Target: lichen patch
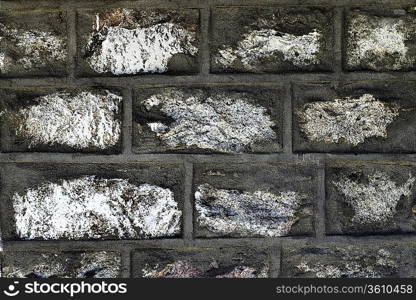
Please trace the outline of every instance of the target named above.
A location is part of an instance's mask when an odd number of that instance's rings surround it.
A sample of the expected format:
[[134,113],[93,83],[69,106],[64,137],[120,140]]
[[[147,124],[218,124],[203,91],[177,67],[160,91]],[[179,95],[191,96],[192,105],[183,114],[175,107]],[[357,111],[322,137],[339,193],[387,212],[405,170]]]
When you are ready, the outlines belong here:
[[[142,271],[145,278],[199,278],[206,277],[203,271],[200,270],[190,262],[182,260],[179,260],[172,263],[162,266],[157,265],[153,267],[146,265]],[[227,271],[222,274],[214,276],[216,278],[268,278],[268,268],[264,267],[260,270],[247,266],[237,266],[230,270]],[[218,268],[218,264],[213,263],[211,268]]]
[[51,62],[55,62],[65,63],[67,55],[67,43],[65,39],[50,32],[43,31],[39,31],[35,29],[29,30],[25,30],[17,28],[12,28],[1,23],[0,24],[0,40],[13,45],[18,53],[16,57],[10,57],[11,53],[0,51],[0,73],[6,73],[11,64],[16,64],[27,70],[34,68],[45,67]]
[[120,255],[111,252],[101,251],[95,251],[93,252],[85,252],[81,254],[80,261],[80,268],[76,270],[77,275],[75,276],[78,278],[115,278],[119,277],[120,273],[120,269],[121,261]]
[[15,128],[16,135],[29,141],[29,149],[41,145],[63,145],[78,149],[92,148],[105,149],[113,147],[119,142],[121,134],[121,122],[118,116],[122,99],[121,97],[107,91],[103,95],[87,92],[81,92],[75,95],[65,92],[59,92],[39,97],[33,100],[37,104],[22,108],[17,111],[6,111],[2,117],[8,119],[10,124],[15,124]]
[[226,152],[241,152],[251,145],[256,142],[269,141],[276,138],[276,134],[272,127],[276,125],[264,107],[253,104],[243,97],[239,98],[225,93],[217,93],[205,98],[202,93],[197,92],[188,96],[180,90],[174,89],[168,89],[161,93],[153,95],[142,102],[147,110],[157,109],[165,115],[175,120],[169,124],[161,122],[148,122],[148,127],[166,144],[171,147],[180,147],[209,149]]
[[305,134],[308,139],[315,142],[334,143],[344,142],[356,146],[371,137],[387,137],[387,128],[396,118],[399,114],[399,107],[395,105],[389,105],[377,99],[372,94],[365,94],[358,98],[352,98],[336,99],[332,101],[321,101],[308,103],[298,110],[297,114],[301,131]]
[[8,263],[3,266],[5,277],[12,278],[101,278],[115,278],[119,277],[121,260],[120,255],[114,252],[100,251],[79,253],[75,252],[70,253],[66,252],[58,253],[42,253],[34,252],[30,254],[26,252],[21,254],[15,252],[16,257],[12,260],[15,263]]
[[208,184],[199,185],[195,193],[195,202],[196,210],[198,214],[197,219],[198,225],[218,234],[237,234],[243,236],[255,235],[272,237],[287,235],[290,231],[292,226],[297,220],[296,216],[303,203],[305,196],[293,191],[282,192],[277,194],[259,190],[254,192],[242,192],[235,190],[217,189]]
[[381,249],[373,254],[351,255],[344,249],[337,248],[337,250],[343,254],[337,264],[321,263],[313,263],[303,260],[296,268],[303,273],[311,273],[318,278],[376,278],[389,276],[397,270],[397,262],[393,255],[387,249]]
[[116,75],[144,73],[160,73],[168,71],[168,64],[170,59],[177,54],[184,54],[193,56],[197,54],[198,50],[196,46],[196,32],[188,29],[178,23],[171,21],[165,21],[159,16],[159,23],[153,23],[146,24],[146,21],[137,24],[131,16],[134,10],[124,9],[123,10],[106,16],[105,20],[100,20],[100,15],[97,16],[95,28],[90,37],[86,46],[86,53],[88,53],[87,61],[89,65],[95,72],[102,73],[111,73]]
[[363,65],[377,71],[385,69],[392,70],[398,70],[411,67],[416,63],[416,58],[411,58],[408,54],[408,47],[406,44],[411,29],[407,23],[400,19],[386,17],[368,16],[363,14],[359,14],[352,17],[348,28],[347,57],[347,64],[351,67],[355,68]]
[[12,199],[15,213],[16,231],[19,237],[25,239],[61,239],[104,238],[110,236],[121,238],[149,238],[165,236],[172,236],[180,232],[181,212],[171,190],[148,184],[136,186],[123,179],[104,179],[93,176],[85,176],[76,179],[62,180],[56,183],[45,183],[27,190],[21,194],[15,193]]
[[218,52],[214,57],[214,62],[228,68],[233,65],[236,61],[240,61],[245,68],[250,71],[258,71],[257,68],[261,61],[270,58],[278,53],[282,53],[284,61],[289,62],[298,67],[302,67],[320,63],[318,55],[320,51],[320,46],[322,35],[316,30],[304,35],[295,35],[281,32],[271,29],[262,29],[260,30],[254,30],[244,35],[235,48],[230,47],[218,50]]
[[201,276],[201,272],[189,263],[191,262],[179,260],[161,267],[158,265],[151,267],[147,264],[143,270],[142,270],[144,278],[197,278]]
[[368,176],[368,183],[357,182],[345,176],[341,177],[339,181],[332,182],[336,188],[345,198],[345,202],[350,204],[354,211],[354,215],[351,221],[355,223],[366,225],[371,224],[380,224],[388,222],[393,218],[396,213],[396,207],[402,197],[409,197],[415,181],[415,178],[410,174],[408,179],[403,185],[399,186],[386,174],[382,172],[377,172]]

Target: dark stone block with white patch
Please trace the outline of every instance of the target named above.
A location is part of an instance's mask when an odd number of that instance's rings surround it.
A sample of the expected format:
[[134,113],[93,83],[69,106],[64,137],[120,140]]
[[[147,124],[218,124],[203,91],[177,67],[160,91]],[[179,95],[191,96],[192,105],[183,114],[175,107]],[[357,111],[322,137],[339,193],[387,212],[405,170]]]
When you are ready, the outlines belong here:
[[364,153],[368,152],[385,153],[407,153],[416,151],[416,107],[414,99],[416,95],[416,83],[408,81],[401,82],[397,81],[358,81],[356,82],[307,83],[297,83],[293,89],[294,104],[293,109],[293,147],[295,152],[347,152]]
[[328,234],[366,234],[389,233],[407,233],[416,231],[416,202],[414,201],[416,188],[416,169],[413,163],[400,162],[387,164],[382,162],[333,161],[327,166],[326,179],[326,229]]
[[42,12],[26,11],[0,11],[0,77],[18,77],[41,76],[55,76],[59,77],[67,75],[67,18],[65,13],[60,11],[46,11]]
[[34,279],[39,278],[115,278],[120,277],[121,259],[119,252],[103,251],[73,251],[51,252],[25,251],[5,251],[4,255],[2,271],[2,277],[11,278],[30,278]]
[[79,10],[77,14],[78,49],[77,62],[77,74],[93,76],[112,76],[165,73],[170,74],[190,74],[198,72],[199,40],[199,9],[183,9],[149,8],[142,9],[120,8],[92,10]]
[[137,153],[156,152],[209,153],[279,152],[282,150],[283,102],[284,93],[282,88],[261,86],[249,87],[240,86],[214,87],[194,87],[190,88],[180,87],[153,88],[137,89],[134,94],[133,111],[133,151]]
[[195,164],[194,171],[193,193],[194,197],[194,232],[196,237],[273,237],[293,235],[310,235],[314,233],[314,212],[318,181],[316,176],[318,167],[313,164],[287,163],[210,164]]
[[141,277],[150,278],[265,278],[270,276],[271,266],[270,257],[271,253],[269,248],[184,248],[180,249],[144,249],[133,252],[132,259],[132,277],[137,278]]
[[282,259],[281,276],[286,278],[291,277],[314,278],[400,278],[415,277],[416,257],[416,245],[413,243],[384,243],[346,245],[346,244],[298,245],[292,243],[284,246],[282,252]]
[[1,213],[3,240],[86,240],[109,239],[136,239],[167,238],[180,236],[182,227],[183,191],[183,166],[172,163],[156,163],[112,163],[108,164],[88,163],[35,163],[1,164],[1,198],[2,208]]
[[302,71],[332,71],[332,46],[333,22],[332,17],[333,13],[330,9],[313,7],[282,8],[264,7],[222,7],[213,9],[211,15],[212,25],[210,49],[211,59],[211,72],[216,73],[233,72],[268,73]]
[[373,7],[369,7],[361,8],[357,7],[347,11],[345,20],[344,60],[344,66],[346,70],[353,71],[407,71],[416,69],[416,10],[411,6],[401,7],[395,6]]
[[0,125],[1,144],[0,148],[2,152],[79,152],[88,153],[97,152],[105,154],[121,152],[122,132],[122,98],[120,92],[103,88],[21,88],[14,89],[0,89]]

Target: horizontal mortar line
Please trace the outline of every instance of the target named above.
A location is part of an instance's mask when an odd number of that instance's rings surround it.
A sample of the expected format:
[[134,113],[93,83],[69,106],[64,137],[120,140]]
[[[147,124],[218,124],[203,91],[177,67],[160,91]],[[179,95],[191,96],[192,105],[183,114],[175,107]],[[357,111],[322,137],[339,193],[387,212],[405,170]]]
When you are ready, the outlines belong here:
[[193,163],[204,162],[219,162],[217,163],[238,162],[246,163],[255,162],[285,162],[289,163],[310,162],[316,162],[320,159],[320,155],[296,155],[283,153],[277,154],[236,154],[232,155],[216,154],[131,154],[109,155],[91,155],[76,153],[77,154],[69,153],[0,153],[0,163],[38,163],[42,162],[61,163],[124,163],[147,162],[165,162],[169,161],[176,162],[183,162],[185,161]]
[[[239,0],[207,0],[212,5],[238,5],[243,6],[252,5],[256,6],[272,4],[277,4],[293,6],[320,6],[339,7],[355,5],[362,6],[374,5],[377,2],[374,0],[345,0],[341,1],[327,0],[313,0],[308,3],[304,0],[247,0],[243,1]],[[393,1],[386,1],[381,4],[379,2],[378,5],[383,5],[383,6],[391,4],[392,5],[401,5],[405,4],[410,5],[415,5],[414,1],[410,0],[395,0]]]
[[[374,0],[353,0],[337,1],[335,4],[333,0],[317,0],[307,3],[303,0],[246,0],[244,1],[238,0],[159,0],[153,0],[151,6],[184,7],[194,7],[227,6],[267,6],[274,5],[297,6],[329,6],[333,7],[346,6],[351,6],[384,5],[416,5],[412,0],[399,0],[383,2],[382,4],[378,3]],[[63,0],[45,1],[33,1],[0,1],[0,8],[5,9],[11,9],[15,8],[22,9],[66,8],[95,8],[100,7],[104,8],[109,7],[125,7],[150,6],[147,0],[126,1],[105,1],[79,0],[67,1]]]
[[32,10],[55,9],[90,9],[123,8],[147,7],[186,8],[205,8],[210,6],[209,1],[203,0],[153,0],[150,6],[148,0],[123,1],[95,0],[71,0],[73,1],[57,0],[52,1],[44,0],[28,0],[24,1],[19,1],[19,3],[13,3],[13,1],[0,1],[0,9],[19,9],[23,10],[28,9]]
[[336,242],[352,244],[355,243],[359,243],[363,244],[368,243],[375,243],[384,242],[388,243],[393,242],[416,242],[416,234],[412,234],[385,234],[375,235],[373,234],[356,236],[348,235],[326,235],[323,239],[322,243],[327,243]]
[[58,163],[127,163],[154,162],[174,162],[181,163],[185,162],[196,163],[265,163],[269,162],[296,163],[308,163],[319,164],[325,161],[335,161],[339,160],[352,161],[369,161],[382,164],[384,163],[407,162],[413,163],[416,162],[416,154],[397,154],[365,153],[357,154],[349,153],[341,154],[319,153],[306,153],[302,154],[290,153],[283,153],[263,154],[259,153],[253,154],[246,153],[236,154],[206,153],[208,154],[175,153],[133,154],[135,153],[127,154],[110,155],[100,154],[66,153],[54,153],[40,152],[38,153],[0,153],[0,163],[39,163],[43,162]]
[[[78,241],[74,240],[48,241],[35,241],[31,240],[19,241],[3,241],[3,251],[7,251],[18,250],[22,251],[26,249],[34,250],[35,249],[52,250],[56,249],[63,250],[86,250],[93,249],[112,250],[119,250],[128,248],[132,250],[136,249],[157,248],[192,248],[199,247],[203,248],[222,247],[238,247],[249,246],[274,247],[279,242],[275,239],[264,239],[259,238],[255,239],[204,239],[191,241],[182,239],[152,240],[98,240]],[[310,239],[305,239],[306,243]]]
[[68,78],[51,78],[47,77],[33,78],[0,78],[0,88],[30,87],[34,86],[37,88],[52,86],[58,88],[86,86],[104,86],[118,88],[138,88],[172,86],[176,86],[221,85],[222,84],[250,86],[266,86],[270,85],[283,86],[290,82],[319,82],[354,81],[364,82],[377,81],[416,81],[416,72],[377,73],[373,72],[354,72],[350,73],[293,73],[271,74],[203,74],[191,76],[147,75],[112,77],[79,77],[70,82]]
[[159,248],[170,248],[174,249],[183,248],[201,248],[236,247],[278,247],[279,245],[294,244],[298,245],[311,244],[329,244],[333,243],[342,244],[366,244],[389,243],[412,243],[416,242],[416,235],[406,234],[398,234],[396,235],[386,235],[340,236],[326,236],[320,239],[313,237],[290,237],[262,238],[219,238],[186,240],[180,239],[146,240],[91,240],[85,241],[71,240],[49,241],[28,240],[16,241],[3,241],[3,251],[45,250],[58,250],[62,251],[67,250],[113,250],[117,251],[127,249],[135,250],[136,249]]
[[406,162],[406,161],[411,162],[416,162],[416,153],[406,154],[392,154],[386,153],[388,154],[378,153],[369,153],[355,154],[351,153],[337,154],[326,153],[323,158],[327,161],[345,160],[348,161],[370,161],[382,164],[385,163]]

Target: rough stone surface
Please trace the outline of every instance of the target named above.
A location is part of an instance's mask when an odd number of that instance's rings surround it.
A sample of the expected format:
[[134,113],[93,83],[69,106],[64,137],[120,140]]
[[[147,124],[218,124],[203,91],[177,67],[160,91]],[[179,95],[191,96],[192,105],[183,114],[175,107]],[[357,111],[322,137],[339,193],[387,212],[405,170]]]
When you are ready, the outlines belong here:
[[282,256],[282,277],[302,277],[325,278],[373,278],[416,277],[415,268],[416,261],[415,244],[404,244],[400,245],[392,244],[353,245],[333,244],[324,245],[284,246]]
[[0,271],[7,277],[134,277],[157,278],[205,277],[209,278],[306,277],[416,277],[416,14],[416,1],[397,0],[239,1],[164,0],[160,1],[33,1],[0,0]]
[[121,115],[122,97],[117,93],[106,90],[50,90],[46,89],[40,90],[29,90],[25,89],[15,90],[3,89],[0,93],[3,97],[0,101],[0,121],[2,125],[1,133],[3,140],[1,146],[2,151],[6,152],[21,151],[49,151],[72,152],[114,152],[119,149],[121,141]]
[[30,239],[37,238],[52,239],[67,238],[71,239],[88,238],[100,238],[104,235],[114,235],[120,238],[154,237],[175,235],[180,232],[181,211],[178,210],[172,191],[157,186],[146,184],[136,186],[123,179],[103,179],[92,176],[85,176],[76,179],[59,181],[58,183],[45,183],[35,188],[29,189],[24,195],[15,194],[12,199],[15,212],[16,228],[20,238]]
[[411,7],[395,8],[382,8],[354,9],[347,14],[346,21],[346,32],[345,65],[348,70],[400,71],[416,69],[416,48],[413,46],[416,41],[416,11]]
[[184,249],[158,249],[140,250],[133,253],[132,261],[133,265],[133,277],[156,278],[264,278],[269,277],[269,273],[271,268],[268,248],[205,248],[186,248]]
[[47,252],[26,251],[24,252],[5,252],[3,263],[3,277],[10,278],[115,278],[120,277],[120,272],[121,258],[119,253],[106,251],[89,251],[83,252],[79,251]]
[[182,169],[176,165],[122,164],[106,165],[74,164],[49,164],[41,165],[19,164],[3,166],[3,174],[14,174],[10,177],[20,176],[18,184],[11,178],[2,177],[2,200],[6,202],[2,220],[6,238],[55,240],[60,239],[134,239],[178,236],[181,232],[182,216]]
[[212,12],[211,55],[211,69],[214,73],[229,72],[247,72],[260,73],[265,72],[304,71],[331,70],[332,24],[330,17],[333,13],[326,9],[310,8],[294,8],[290,9],[280,8],[235,8],[226,7],[222,8],[215,8]]
[[416,94],[416,87],[414,83],[404,82],[362,81],[364,82],[346,82],[297,84],[294,88],[293,133],[293,146],[295,151],[304,152],[377,152],[385,153],[412,152],[416,150],[414,139],[416,132],[415,127],[415,106],[413,100]]
[[384,103],[378,100],[372,94],[364,94],[358,98],[335,99],[332,101],[325,101],[308,103],[302,107],[298,114],[301,130],[306,135],[309,140],[314,141],[328,143],[337,143],[341,140],[345,140],[345,143],[351,144],[355,146],[363,142],[370,137],[387,137],[387,126],[391,124],[398,115],[398,108],[394,107],[389,107]]
[[315,191],[313,182],[316,178],[316,174],[310,165],[286,164],[198,164],[195,168],[194,190],[195,206],[195,233],[197,237],[226,236],[245,237],[258,236],[271,237],[291,235],[307,235],[313,233],[313,219]]
[[150,9],[141,10],[121,8],[97,11],[80,11],[78,15],[81,30],[79,50],[82,54],[80,67],[83,74],[129,75],[151,73],[191,73],[196,71],[197,65],[199,36],[198,11],[191,9],[182,10]]
[[14,77],[40,75],[58,76],[62,76],[66,75],[67,59],[67,19],[65,13],[57,11],[45,12],[10,12],[0,11],[0,77]]
[[231,88],[195,88],[181,89],[177,88],[155,89],[142,89],[136,91],[133,110],[133,146],[135,152],[156,152],[169,151],[192,152],[275,152],[281,150],[282,126],[282,102],[280,98],[281,94],[279,90],[260,88],[256,90],[240,87]]
[[197,222],[202,226],[207,228],[211,231],[221,234],[228,234],[234,232],[238,232],[244,235],[279,236],[287,235],[290,231],[293,224],[297,221],[296,214],[300,208],[302,203],[306,196],[300,194],[293,191],[282,192],[278,194],[258,190],[254,192],[241,192],[234,190],[217,189],[208,184],[202,184],[197,187],[195,194],[195,207],[198,214],[198,218]]
[[414,232],[416,228],[416,218],[412,208],[414,204],[415,179],[416,169],[411,165],[389,165],[365,163],[357,163],[346,161],[333,161],[327,169],[326,183],[327,189],[327,203],[326,207],[327,223],[327,232],[331,234],[359,234],[405,232]]

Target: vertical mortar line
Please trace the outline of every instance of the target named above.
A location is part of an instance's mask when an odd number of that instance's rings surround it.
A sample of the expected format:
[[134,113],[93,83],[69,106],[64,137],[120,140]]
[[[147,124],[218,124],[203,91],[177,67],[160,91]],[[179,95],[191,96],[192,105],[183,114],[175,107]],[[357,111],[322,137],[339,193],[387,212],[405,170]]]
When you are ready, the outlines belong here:
[[132,269],[131,263],[131,259],[132,251],[128,246],[127,249],[124,249],[120,251],[121,257],[121,268],[120,272],[121,278],[130,278],[131,276],[131,267]]
[[133,95],[132,91],[129,87],[128,89],[123,89],[122,93],[123,97],[123,102],[122,135],[122,154],[126,155],[127,154],[131,154],[132,152],[132,104],[133,98],[132,100]]
[[281,242],[277,242],[272,244],[270,254],[270,262],[271,266],[270,275],[271,278],[275,278],[279,277],[280,273],[281,263]]
[[283,260],[283,247],[287,245],[283,242],[281,242],[280,244],[279,242],[278,253],[279,251],[278,255],[279,253],[278,259],[279,263],[278,270],[278,277],[281,277],[282,272]]
[[283,119],[282,124],[283,128],[282,133],[283,153],[292,154],[293,150],[292,145],[292,108],[293,110],[292,103],[292,98],[293,94],[292,89],[292,82],[288,81],[284,87],[283,112]]
[[193,173],[193,165],[191,162],[185,161],[184,162],[185,171],[184,196],[183,221],[183,238],[187,241],[193,240],[193,204],[192,199],[193,199],[192,195]]
[[77,45],[76,36],[77,36],[76,31],[76,10],[69,8],[66,10],[67,18],[67,31],[68,43],[67,47],[68,55],[68,64],[67,68],[68,72],[68,81],[70,84],[74,84],[75,74],[76,56],[77,52],[76,45]]
[[210,72],[210,64],[209,41],[209,36],[210,28],[209,30],[210,22],[210,6],[205,8],[201,8],[200,11],[200,56],[199,54],[200,62],[200,75],[208,75]]
[[325,179],[326,158],[324,154],[319,160],[319,166],[317,170],[317,184],[316,182],[317,190],[317,203],[315,215],[315,237],[318,242],[324,239],[326,230],[325,225],[325,200],[326,202]]
[[334,35],[333,51],[334,59],[333,57],[334,63],[334,71],[336,74],[335,78],[338,80],[342,79],[343,73],[343,35],[344,11],[344,7],[336,7],[334,10],[334,30],[333,37]]

